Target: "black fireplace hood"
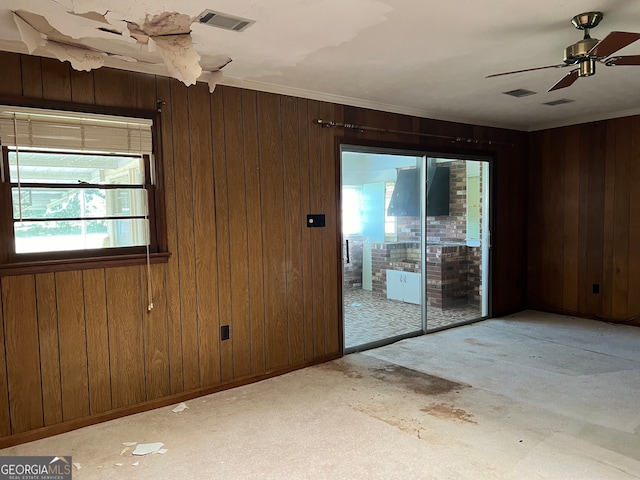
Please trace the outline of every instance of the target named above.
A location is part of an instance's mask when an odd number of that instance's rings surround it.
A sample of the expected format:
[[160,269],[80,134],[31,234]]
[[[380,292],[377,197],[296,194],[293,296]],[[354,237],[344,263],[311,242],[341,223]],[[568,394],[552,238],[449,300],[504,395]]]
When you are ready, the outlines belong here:
[[430,158],[427,161],[427,216],[448,216],[450,212],[449,210],[450,204],[450,172],[449,167],[437,166],[436,159]]
[[[387,211],[387,215],[400,217],[407,216],[420,217],[420,171],[416,168],[398,170],[396,182]],[[449,176],[450,172],[448,167],[436,166],[436,159],[427,159],[427,216],[444,216],[449,215]]]
[[420,217],[420,172],[416,167],[409,169],[402,169],[397,171],[397,178],[387,211],[388,216],[404,217],[402,216]]

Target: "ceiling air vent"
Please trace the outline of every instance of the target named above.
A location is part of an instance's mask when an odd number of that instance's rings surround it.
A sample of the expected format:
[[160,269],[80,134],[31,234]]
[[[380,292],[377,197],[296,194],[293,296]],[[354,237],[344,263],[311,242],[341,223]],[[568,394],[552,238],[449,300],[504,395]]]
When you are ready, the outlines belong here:
[[560,99],[548,102],[543,103],[543,105],[554,106],[556,106],[564,104],[573,102],[574,100],[563,98],[564,99]]
[[535,94],[537,93],[526,89],[517,89],[515,90],[510,91],[506,92],[503,92],[504,94],[519,98]]
[[227,30],[241,32],[254,23],[255,21],[218,12],[211,10],[206,10],[197,17],[197,21],[202,24]]

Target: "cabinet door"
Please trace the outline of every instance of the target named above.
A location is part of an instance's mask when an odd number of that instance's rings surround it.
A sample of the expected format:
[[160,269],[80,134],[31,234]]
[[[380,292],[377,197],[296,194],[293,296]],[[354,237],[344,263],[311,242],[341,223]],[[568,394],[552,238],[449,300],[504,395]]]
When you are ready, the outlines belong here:
[[403,278],[404,272],[400,271],[392,270],[386,270],[387,290],[387,298],[391,300],[397,300],[402,301],[404,300],[403,287],[404,287]]
[[421,304],[421,274],[413,272],[402,272],[403,276],[404,294],[404,301],[408,303]]

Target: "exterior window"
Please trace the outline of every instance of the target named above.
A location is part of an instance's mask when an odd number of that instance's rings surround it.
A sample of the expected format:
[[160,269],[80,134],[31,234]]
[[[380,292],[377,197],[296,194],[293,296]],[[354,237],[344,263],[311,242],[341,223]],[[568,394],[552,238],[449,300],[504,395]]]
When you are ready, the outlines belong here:
[[361,215],[362,205],[362,188],[358,186],[353,186],[347,185],[342,187],[342,223],[343,233],[346,235],[356,235],[362,233],[362,220]]
[[385,241],[397,241],[397,217],[388,215],[389,206],[395,185],[395,182],[386,182],[385,185],[385,206],[384,211],[385,233]]
[[83,258],[158,252],[156,225],[156,192],[151,120],[12,107],[0,107],[0,140],[2,144],[2,181],[0,188],[0,219],[2,223],[4,263],[32,262],[41,260]]

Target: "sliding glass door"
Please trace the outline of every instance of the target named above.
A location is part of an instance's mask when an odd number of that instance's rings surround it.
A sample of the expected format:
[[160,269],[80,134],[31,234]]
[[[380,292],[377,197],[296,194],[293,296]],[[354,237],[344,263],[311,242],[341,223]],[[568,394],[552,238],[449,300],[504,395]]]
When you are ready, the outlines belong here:
[[341,149],[341,192],[343,259],[343,307],[345,352],[359,351],[408,337],[488,318],[489,313],[489,267],[490,249],[489,160],[482,159],[343,145]]

